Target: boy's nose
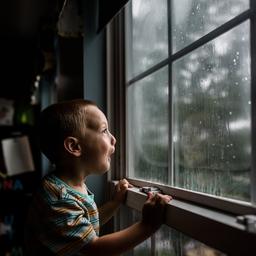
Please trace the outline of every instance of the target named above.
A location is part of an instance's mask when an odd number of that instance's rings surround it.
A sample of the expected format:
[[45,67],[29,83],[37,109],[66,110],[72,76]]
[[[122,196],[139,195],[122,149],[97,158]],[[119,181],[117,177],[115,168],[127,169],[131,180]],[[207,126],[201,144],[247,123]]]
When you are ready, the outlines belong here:
[[111,134],[111,144],[114,146],[116,144],[116,140],[114,136]]

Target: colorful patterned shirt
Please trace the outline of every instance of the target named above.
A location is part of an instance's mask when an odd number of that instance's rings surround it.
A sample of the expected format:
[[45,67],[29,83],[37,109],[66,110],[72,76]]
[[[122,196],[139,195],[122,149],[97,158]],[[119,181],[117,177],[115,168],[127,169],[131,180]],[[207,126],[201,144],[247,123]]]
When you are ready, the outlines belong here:
[[39,190],[35,195],[28,214],[27,224],[25,228],[25,238],[27,246],[28,255],[38,256],[41,255],[61,255],[59,256],[80,255],[78,251],[99,234],[99,220],[97,207],[94,201],[94,195],[88,190],[88,195],[80,193],[72,188],[52,173],[45,177]]

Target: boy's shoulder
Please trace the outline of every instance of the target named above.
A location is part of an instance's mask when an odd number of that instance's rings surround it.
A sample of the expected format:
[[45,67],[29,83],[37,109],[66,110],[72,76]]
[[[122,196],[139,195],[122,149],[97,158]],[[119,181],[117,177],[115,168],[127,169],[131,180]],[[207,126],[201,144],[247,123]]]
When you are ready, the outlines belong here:
[[59,182],[55,175],[53,173],[49,173],[51,174],[48,174],[43,178],[39,189],[38,192],[43,198],[49,202],[54,202],[63,199],[67,198],[67,192],[65,186]]
[[74,201],[80,204],[89,205],[94,203],[94,195],[88,189],[89,195],[83,194],[77,191],[72,188],[59,178],[53,173],[50,173],[44,177],[41,183],[41,186],[39,190],[40,197],[43,197],[44,200],[46,200],[48,204],[52,204],[58,202],[63,202]]

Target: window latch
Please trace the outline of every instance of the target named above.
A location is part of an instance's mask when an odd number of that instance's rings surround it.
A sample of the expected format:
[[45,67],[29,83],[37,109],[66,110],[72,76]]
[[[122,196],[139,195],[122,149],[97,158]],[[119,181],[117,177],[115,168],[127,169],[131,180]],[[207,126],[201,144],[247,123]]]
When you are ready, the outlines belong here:
[[237,216],[237,222],[241,224],[245,225],[246,229],[246,231],[250,232],[251,233],[255,233],[256,235],[256,215],[244,215],[240,216]]
[[148,194],[148,193],[152,193],[154,195],[158,193],[162,193],[162,190],[157,187],[144,186],[146,187],[142,187],[138,190],[141,192]]

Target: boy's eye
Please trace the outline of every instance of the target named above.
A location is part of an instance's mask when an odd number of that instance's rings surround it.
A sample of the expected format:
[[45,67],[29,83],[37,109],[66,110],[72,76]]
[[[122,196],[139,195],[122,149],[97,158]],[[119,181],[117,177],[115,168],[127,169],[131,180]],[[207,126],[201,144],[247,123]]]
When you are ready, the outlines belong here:
[[108,129],[107,128],[102,131],[104,133],[108,133]]

